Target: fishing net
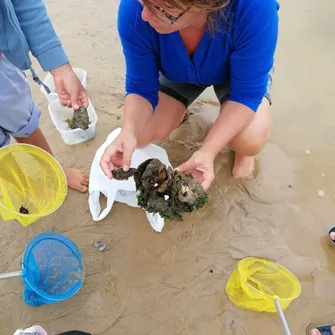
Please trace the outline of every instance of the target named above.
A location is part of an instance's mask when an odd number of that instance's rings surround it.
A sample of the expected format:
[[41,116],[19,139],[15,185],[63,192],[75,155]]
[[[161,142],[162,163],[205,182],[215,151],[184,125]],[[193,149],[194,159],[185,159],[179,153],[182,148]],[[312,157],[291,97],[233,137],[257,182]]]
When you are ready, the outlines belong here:
[[67,195],[67,181],[63,170],[57,161],[47,152],[37,147],[25,144],[14,144],[0,148],[0,214],[4,220],[18,220],[24,227],[35,221],[39,218],[50,214],[60,207]]
[[249,257],[240,261],[237,268],[230,277],[226,286],[226,291],[230,300],[239,307],[242,308],[259,312],[276,312],[275,298],[279,301],[281,307],[284,311],[293,300],[299,296],[301,291],[301,287],[299,281],[292,273],[282,266],[276,263],[262,259]]
[[82,256],[80,251],[72,241],[63,235],[51,232],[49,233],[43,233],[35,237],[27,246],[24,253],[22,263],[22,274],[24,285],[24,291],[23,298],[26,304],[33,306],[38,306],[44,304],[51,304],[68,299],[77,293],[82,286],[85,274]]

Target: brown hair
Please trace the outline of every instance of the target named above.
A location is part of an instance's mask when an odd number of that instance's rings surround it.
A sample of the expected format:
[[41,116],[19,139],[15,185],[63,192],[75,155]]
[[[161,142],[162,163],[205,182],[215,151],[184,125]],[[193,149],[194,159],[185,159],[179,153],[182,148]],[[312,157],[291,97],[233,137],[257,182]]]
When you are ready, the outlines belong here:
[[[194,8],[202,10],[206,13],[208,18],[207,21],[208,27],[212,34],[213,32],[219,28],[219,22],[227,23],[227,12],[223,9],[228,6],[231,0],[163,0],[158,2],[163,6],[167,8],[171,7],[182,10],[186,10],[188,8]],[[142,0],[145,5],[150,5],[151,0]]]

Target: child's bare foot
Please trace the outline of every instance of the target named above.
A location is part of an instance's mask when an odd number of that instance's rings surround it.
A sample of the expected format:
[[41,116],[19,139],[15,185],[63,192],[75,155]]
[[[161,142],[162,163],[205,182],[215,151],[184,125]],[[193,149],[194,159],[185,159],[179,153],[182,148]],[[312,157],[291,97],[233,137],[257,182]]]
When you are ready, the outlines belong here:
[[254,166],[255,162],[254,161],[254,157],[246,156],[241,156],[235,153],[234,164],[232,172],[234,178],[238,179],[241,178],[246,178],[251,179],[254,171]]
[[87,192],[89,179],[85,172],[81,170],[72,168],[64,168],[64,171],[67,179],[68,185],[71,188],[78,191],[83,193]]

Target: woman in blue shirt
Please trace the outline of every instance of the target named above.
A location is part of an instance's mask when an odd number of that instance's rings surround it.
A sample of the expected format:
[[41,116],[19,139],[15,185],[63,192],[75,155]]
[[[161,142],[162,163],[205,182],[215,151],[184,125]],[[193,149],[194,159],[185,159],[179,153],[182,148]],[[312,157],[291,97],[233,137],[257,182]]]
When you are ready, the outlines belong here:
[[125,171],[129,168],[132,153],[136,148],[163,141],[182,122],[187,108],[202,92],[208,86],[213,86],[221,106],[219,116],[204,141],[201,148],[186,162],[177,168],[182,171],[190,171],[201,183],[206,191],[214,180],[214,159],[223,148],[227,146],[236,153],[232,174],[235,178],[251,177],[254,166],[254,157],[263,148],[269,137],[269,115],[271,78],[278,33],[278,3],[274,0],[145,0],[121,0],[118,15],[118,27],[126,63],[126,95],[124,105],[122,132],[106,150],[101,160],[101,166],[107,177],[112,178],[111,172],[114,168],[122,166]]

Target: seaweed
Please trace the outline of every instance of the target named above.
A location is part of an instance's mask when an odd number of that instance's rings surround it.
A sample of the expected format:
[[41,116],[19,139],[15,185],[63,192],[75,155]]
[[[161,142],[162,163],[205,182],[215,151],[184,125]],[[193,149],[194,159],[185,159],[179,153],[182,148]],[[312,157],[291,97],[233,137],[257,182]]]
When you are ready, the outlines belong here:
[[170,167],[167,168],[159,159],[148,159],[139,165],[137,169],[133,168],[127,171],[120,169],[112,171],[113,177],[118,180],[124,180],[133,176],[136,185],[137,193],[138,205],[142,208],[151,213],[159,213],[163,218],[171,220],[183,221],[183,212],[193,212],[199,209],[208,203],[208,195],[191,173],[180,172],[174,170]]
[[89,118],[87,110],[88,109],[82,106],[76,111],[74,111],[74,114],[72,119],[68,119],[66,120],[70,129],[75,129],[80,128],[84,130],[87,130],[89,127],[90,121],[89,123]]

